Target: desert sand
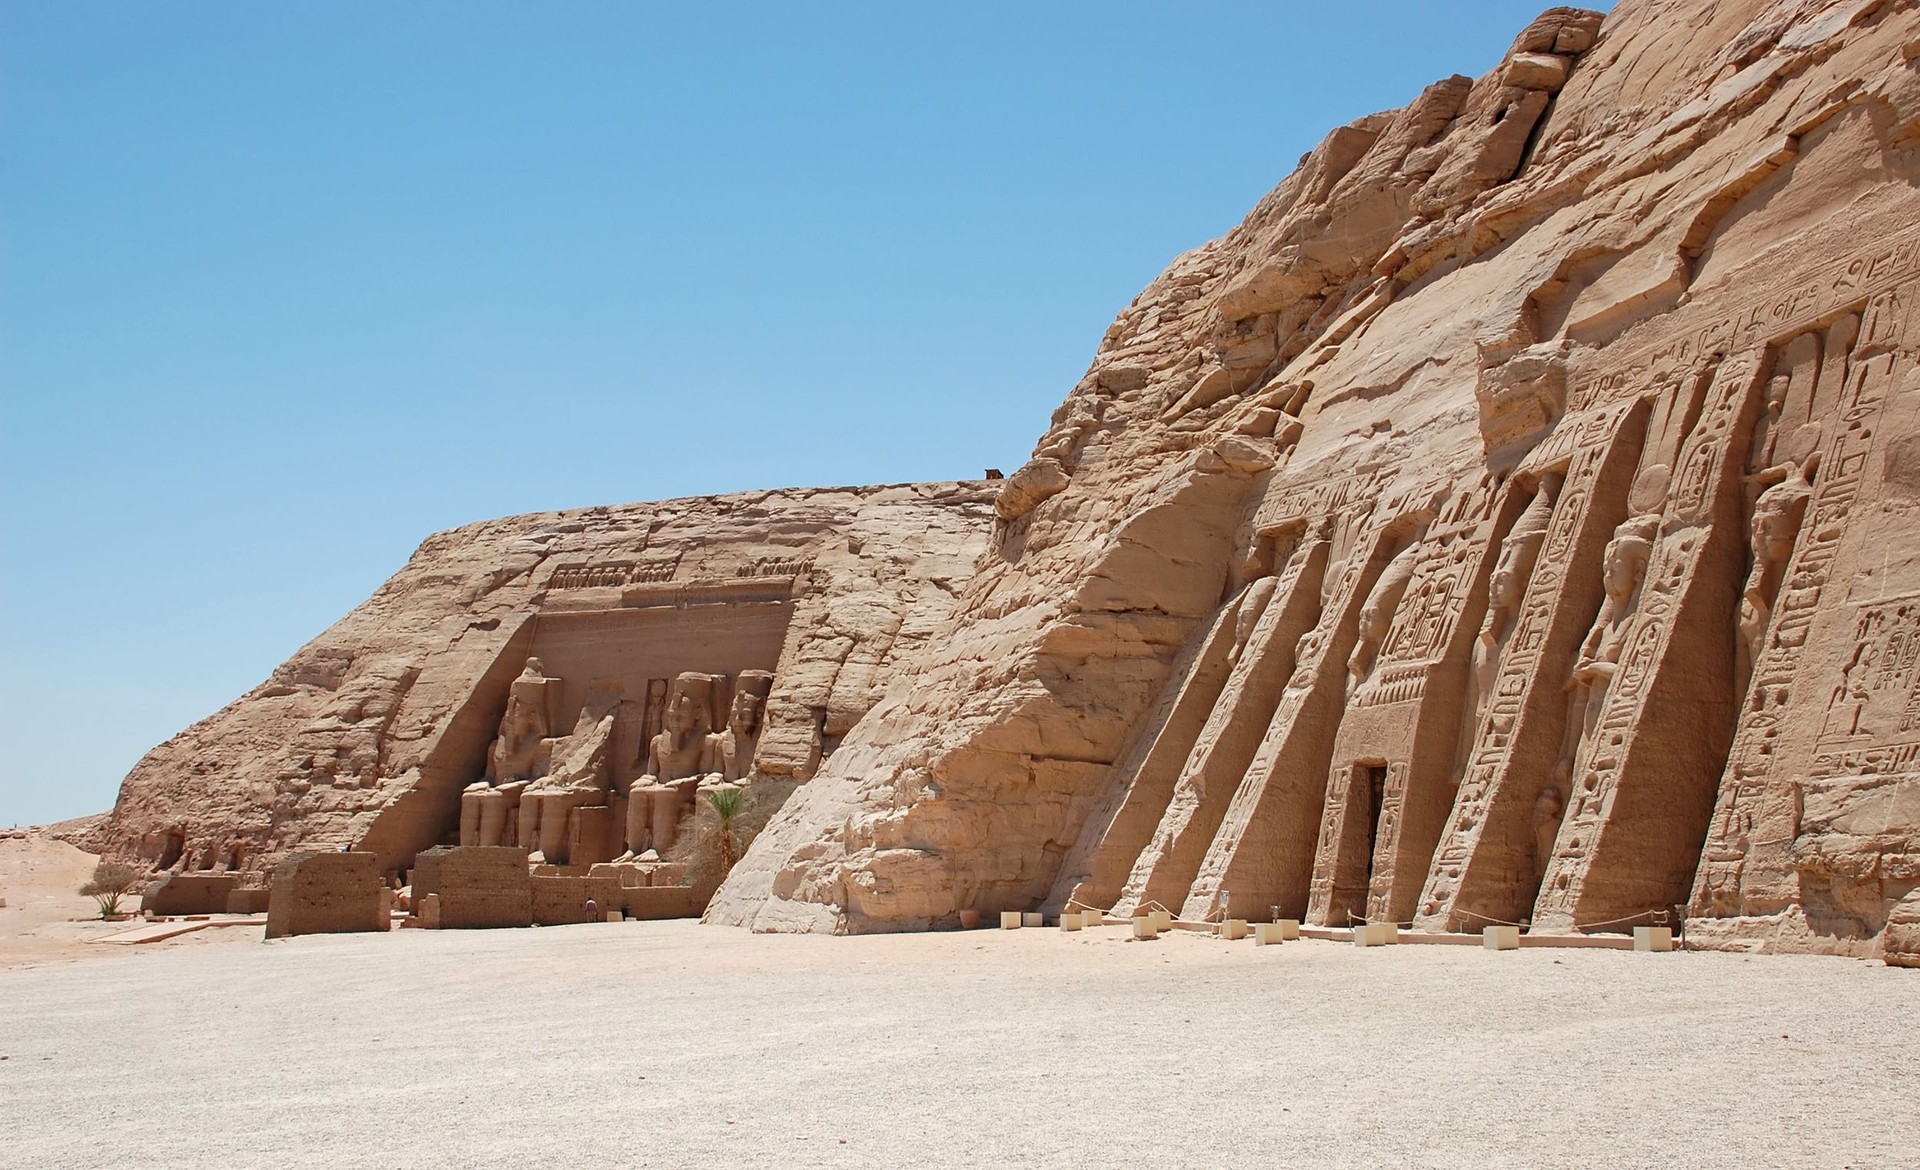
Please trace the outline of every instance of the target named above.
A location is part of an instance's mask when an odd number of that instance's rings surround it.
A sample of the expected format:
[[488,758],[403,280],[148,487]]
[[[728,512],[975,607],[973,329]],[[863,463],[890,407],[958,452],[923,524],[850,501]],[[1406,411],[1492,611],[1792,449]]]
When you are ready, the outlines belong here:
[[685,921],[488,931],[412,931],[260,941],[260,928],[229,928],[136,948],[78,942],[28,958],[9,934],[0,992],[0,1164],[37,1167],[644,1166],[978,1166],[1889,1167],[1911,1165],[1920,1141],[1920,981],[1914,972],[1834,957],[1400,946],[1365,950],[1312,939],[1266,948],[1180,933],[1136,944],[1115,928],[1075,934],[1033,929],[851,937],[764,935]]

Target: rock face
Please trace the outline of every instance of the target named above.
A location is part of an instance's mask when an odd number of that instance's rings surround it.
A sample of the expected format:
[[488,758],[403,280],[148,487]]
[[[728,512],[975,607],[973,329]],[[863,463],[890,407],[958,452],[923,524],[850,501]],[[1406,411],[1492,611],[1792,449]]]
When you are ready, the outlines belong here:
[[955,923],[958,912],[1161,905],[1184,915],[1390,921],[1441,931],[1523,920],[1544,931],[1619,931],[1682,914],[1695,944],[1913,956],[1920,838],[1920,11],[1898,0],[1626,0],[1612,16],[1554,8],[1524,30],[1495,71],[1435,82],[1410,105],[1338,128],[1230,234],[1179,259],[1118,317],[1025,467],[995,483],[735,497],[497,521],[433,538],[383,590],[245,698],[143,760],[95,841],[173,867],[253,868],[286,849],[354,843],[392,869],[441,841],[596,855],[669,837],[688,787],[704,775],[808,777],[717,893],[708,918],[763,930],[892,931]]
[[1338,128],[1228,236],[1180,258],[1120,315],[1027,465],[1002,485],[992,547],[956,603],[951,631],[928,644],[754,846],[709,907],[709,919],[774,930],[920,929],[972,910],[1168,907],[1184,915],[1392,921],[1452,931],[1523,920],[1542,930],[1624,931],[1685,907],[1695,943],[1872,953],[1893,909],[1920,883],[1920,18],[1908,2],[1625,2],[1612,16],[1555,8],[1524,30],[1493,73],[1438,81],[1409,106]]
[[990,539],[994,494],[986,483],[759,493],[516,517],[435,535],[368,601],[297,653],[262,686],[148,754],[126,779],[114,812],[83,838],[92,850],[144,858],[160,870],[264,872],[291,850],[364,849],[391,876],[432,845],[463,843],[462,812],[483,810],[462,795],[475,786],[499,797],[492,845],[546,846],[560,860],[585,865],[620,851],[626,793],[645,773],[675,680],[695,676],[710,707],[696,722],[714,734],[715,771],[725,771],[720,748],[734,749],[733,707],[752,707],[758,775],[807,778],[875,700],[887,675],[925,645]]

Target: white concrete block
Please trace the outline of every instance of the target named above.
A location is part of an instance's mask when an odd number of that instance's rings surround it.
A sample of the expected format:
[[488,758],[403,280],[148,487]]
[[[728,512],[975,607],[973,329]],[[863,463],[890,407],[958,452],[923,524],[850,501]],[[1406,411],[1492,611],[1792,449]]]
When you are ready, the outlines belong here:
[[1090,929],[1102,926],[1104,916],[1103,912],[1096,910],[1081,910],[1084,927]]
[[1000,913],[1000,927],[1007,930],[1018,929],[1022,926],[1022,913],[1010,911]]
[[1229,941],[1236,941],[1246,938],[1248,934],[1248,924],[1245,920],[1235,919],[1228,919],[1221,922],[1220,937]]
[[1520,931],[1518,927],[1507,925],[1488,925],[1483,930],[1483,946],[1489,950],[1509,950],[1518,949],[1520,945]]
[[1152,915],[1135,917],[1132,921],[1133,929],[1133,938],[1138,939],[1154,939],[1158,937],[1159,930]]
[[1081,914],[1077,912],[1063,912],[1059,919],[1060,930],[1067,932],[1077,932],[1083,929],[1084,920]]
[[[1282,929],[1283,923],[1260,923],[1252,925],[1255,946],[1277,945],[1289,937]],[[1292,937],[1297,938],[1297,923]]]
[[1369,947],[1398,944],[1398,929],[1395,923],[1375,923],[1355,926],[1351,931],[1355,946]]
[[1036,912],[1026,912],[1022,914],[1022,925],[1028,927],[1040,927],[1044,926],[1044,918],[1043,914]]
[[1662,926],[1644,926],[1634,928],[1634,950],[1641,952],[1671,952],[1674,948],[1674,942],[1671,928]]
[[1268,925],[1278,929],[1280,939],[1290,941],[1300,939],[1300,924],[1298,920],[1290,919],[1277,919]]
[[1150,917],[1154,920],[1156,931],[1164,931],[1171,928],[1172,920],[1171,912],[1163,910],[1155,910],[1150,912]]

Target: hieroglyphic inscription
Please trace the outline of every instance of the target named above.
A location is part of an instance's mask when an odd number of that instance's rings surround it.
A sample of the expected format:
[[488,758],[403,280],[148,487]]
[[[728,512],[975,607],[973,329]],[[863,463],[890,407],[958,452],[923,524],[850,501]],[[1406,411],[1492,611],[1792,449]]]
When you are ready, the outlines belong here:
[[1920,595],[1859,606],[1851,629],[1855,647],[1830,695],[1809,774],[1815,777],[1909,770],[1920,751]]
[[749,577],[799,576],[810,571],[814,563],[814,557],[772,557],[759,559],[741,575]]
[[1498,497],[1496,484],[1488,481],[1449,500],[1427,528],[1412,581],[1399,606],[1380,650],[1380,664],[1419,662],[1435,658],[1450,643],[1472,581],[1471,566]]
[[[1877,248],[1821,266],[1792,281],[1785,290],[1747,299],[1723,314],[1675,333],[1663,333],[1658,341],[1630,350],[1608,350],[1606,372],[1576,377],[1568,399],[1570,414],[1630,395],[1680,369],[1690,368],[1718,354],[1758,350],[1770,343],[1778,343],[1856,305],[1891,295],[1890,308],[1915,294],[1897,290],[1920,273],[1920,240],[1909,232]],[[1781,288],[1778,276],[1768,273],[1748,281],[1732,280],[1728,283],[1772,290]]]
[[1679,609],[1690,583],[1700,578],[1699,568],[1716,515],[1715,504],[1746,455],[1738,428],[1747,424],[1762,373],[1761,354],[1743,353],[1719,363],[1704,417],[1684,443],[1661,535],[1656,541],[1617,670],[1608,686],[1599,726],[1575,764],[1573,790],[1536,909],[1536,919],[1571,924],[1582,882],[1621,782],[1629,734],[1642,722],[1653,675],[1667,655]]
[[640,583],[671,581],[678,564],[678,555],[670,559],[613,562],[598,564],[564,564],[557,567],[548,582],[548,588],[558,590],[625,586]]
[[[1860,492],[1877,424],[1892,383],[1889,351],[1904,342],[1914,296],[1910,290],[1892,288],[1874,296],[1866,305],[1853,355],[1862,360],[1851,373],[1841,401],[1838,426],[1825,445],[1813,497],[1795,554],[1786,572],[1743,706],[1693,896],[1695,912],[1724,915],[1738,913],[1740,885],[1754,821],[1770,780],[1782,722],[1792,698],[1808,641]],[[1890,754],[1868,747],[1853,750],[1827,738],[1834,725],[1834,704],[1844,704],[1845,681],[1832,698],[1812,769],[1817,775],[1850,771],[1871,759],[1890,764],[1900,753],[1897,744]],[[1862,634],[1874,623],[1870,611],[1856,617],[1856,633]],[[1855,646],[1867,649],[1860,636]]]
[[1567,417],[1527,458],[1522,468],[1535,474],[1564,467],[1565,481],[1511,634],[1504,648],[1486,714],[1478,730],[1466,770],[1434,866],[1428,901],[1443,901],[1449,897],[1486,818],[1489,805],[1508,766],[1514,735],[1533,686],[1558,686],[1562,679],[1544,680],[1541,665],[1565,583],[1568,562],[1582,525],[1586,523],[1596,479],[1633,406],[1622,403],[1581,415]]
[[1255,527],[1263,531],[1307,518],[1340,517],[1356,509],[1368,510],[1390,474],[1382,471],[1372,471],[1343,476],[1318,479],[1308,483],[1292,483],[1268,492],[1258,510]]

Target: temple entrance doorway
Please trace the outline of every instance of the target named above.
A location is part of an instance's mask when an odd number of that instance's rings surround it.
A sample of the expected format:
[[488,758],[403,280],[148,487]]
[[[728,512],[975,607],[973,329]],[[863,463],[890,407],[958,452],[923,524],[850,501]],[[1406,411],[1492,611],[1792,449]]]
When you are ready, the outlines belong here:
[[1356,765],[1355,784],[1362,786],[1362,796],[1366,803],[1365,838],[1367,877],[1364,889],[1371,891],[1377,861],[1376,852],[1388,770],[1384,762],[1374,763],[1364,762]]

